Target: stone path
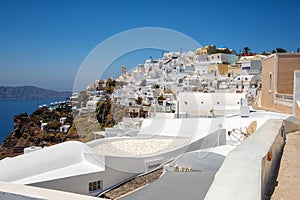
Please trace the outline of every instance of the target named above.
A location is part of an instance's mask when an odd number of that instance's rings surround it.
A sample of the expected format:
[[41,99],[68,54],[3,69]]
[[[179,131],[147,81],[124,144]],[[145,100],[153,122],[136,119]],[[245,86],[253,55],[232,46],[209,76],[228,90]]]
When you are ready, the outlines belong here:
[[271,196],[271,200],[300,200],[300,130],[292,133],[287,134],[287,142],[285,146],[281,161],[280,167],[277,179],[278,184],[275,188],[273,195]]

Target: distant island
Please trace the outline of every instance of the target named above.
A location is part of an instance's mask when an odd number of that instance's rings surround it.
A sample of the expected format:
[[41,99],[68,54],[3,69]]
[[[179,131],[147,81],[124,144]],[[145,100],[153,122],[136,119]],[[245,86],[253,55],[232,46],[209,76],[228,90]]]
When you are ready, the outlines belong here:
[[0,100],[25,100],[46,99],[65,99],[71,96],[72,92],[66,91],[57,91],[46,89],[41,88],[33,86],[19,86],[15,87],[7,86],[0,86]]

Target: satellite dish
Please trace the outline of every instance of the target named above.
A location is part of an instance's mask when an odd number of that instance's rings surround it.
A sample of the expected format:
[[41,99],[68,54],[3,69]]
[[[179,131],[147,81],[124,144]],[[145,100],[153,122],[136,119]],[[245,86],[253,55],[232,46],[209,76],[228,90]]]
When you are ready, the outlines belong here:
[[[247,129],[242,130],[242,128],[238,129],[236,128],[231,131],[228,131],[228,135],[231,136],[231,135],[236,139],[241,142],[241,137],[243,137],[245,141],[245,139],[246,139],[256,131],[257,127],[257,123],[256,121],[252,121],[249,125],[248,127],[244,127]],[[240,137],[236,136],[233,134],[231,133],[233,133],[237,134],[242,136]]]
[[247,134],[251,135],[256,131],[257,127],[257,123],[258,122],[255,121],[251,122],[249,126],[247,128]]

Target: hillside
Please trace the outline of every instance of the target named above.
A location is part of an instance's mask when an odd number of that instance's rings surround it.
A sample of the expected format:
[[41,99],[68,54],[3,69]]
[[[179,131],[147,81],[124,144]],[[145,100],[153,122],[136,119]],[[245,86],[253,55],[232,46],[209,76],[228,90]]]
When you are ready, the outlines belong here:
[[[50,110],[47,108],[39,108],[30,115],[23,113],[19,114],[14,117],[14,130],[7,136],[3,142],[0,147],[0,160],[6,157],[12,157],[23,154],[24,148],[32,146],[36,146],[40,147],[49,146],[60,143],[66,141],[72,140],[76,140],[80,141],[79,136],[73,123],[73,118],[71,110],[71,107],[65,104],[60,104],[60,106],[54,110]],[[60,120],[61,116],[66,118],[65,123],[72,127],[66,132],[61,132],[59,128],[62,124],[61,125]],[[41,127],[41,121],[47,124],[42,131]]]
[[43,99],[65,99],[71,96],[71,92],[65,91],[57,91],[45,89],[33,86],[20,86],[16,87],[4,86],[0,86],[0,100],[24,100]]

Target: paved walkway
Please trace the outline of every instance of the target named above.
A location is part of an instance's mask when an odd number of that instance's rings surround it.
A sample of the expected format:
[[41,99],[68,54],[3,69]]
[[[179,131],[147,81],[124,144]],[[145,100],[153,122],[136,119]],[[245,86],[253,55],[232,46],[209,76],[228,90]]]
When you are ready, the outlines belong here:
[[281,161],[280,167],[277,179],[278,183],[270,200],[300,200],[300,131],[291,133],[287,134],[287,142],[285,146]]

